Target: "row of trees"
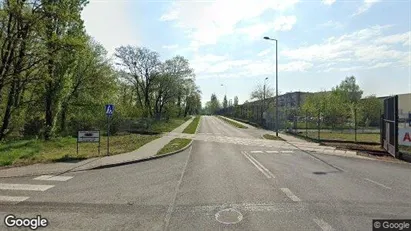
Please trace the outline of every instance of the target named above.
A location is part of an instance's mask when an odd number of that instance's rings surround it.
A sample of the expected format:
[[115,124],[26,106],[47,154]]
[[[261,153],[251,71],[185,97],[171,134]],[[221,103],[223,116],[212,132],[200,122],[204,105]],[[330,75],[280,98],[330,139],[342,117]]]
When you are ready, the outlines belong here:
[[87,4],[86,0],[5,0],[0,2],[0,141],[8,137],[35,136],[41,135],[47,140],[54,136],[72,134],[74,130],[95,128],[104,125],[104,104],[111,103],[116,105],[116,119],[135,119],[141,117],[161,118],[186,115],[199,112],[201,106],[200,92],[194,81],[194,72],[189,66],[189,62],[184,57],[178,56],[164,62],[160,62],[158,53],[145,48],[126,46],[116,49],[116,63],[108,58],[105,48],[86,34],[80,13]]
[[337,127],[349,123],[357,123],[357,125],[366,127],[371,126],[378,126],[379,124],[380,116],[383,105],[381,100],[374,96],[369,96],[362,99],[363,92],[357,83],[355,77],[351,76],[342,81],[339,85],[335,87],[331,90],[309,95],[305,100],[300,112],[295,112],[301,115],[306,114],[316,117],[320,116],[325,124],[333,127]]

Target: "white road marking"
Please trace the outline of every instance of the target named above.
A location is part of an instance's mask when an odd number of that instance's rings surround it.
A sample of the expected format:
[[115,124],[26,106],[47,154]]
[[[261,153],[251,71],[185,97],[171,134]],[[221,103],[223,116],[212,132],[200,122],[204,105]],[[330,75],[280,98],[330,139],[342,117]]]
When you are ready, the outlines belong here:
[[0,195],[0,202],[4,201],[9,202],[19,202],[24,201],[30,198],[28,197],[12,196],[4,196]]
[[174,210],[175,204],[179,189],[181,184],[186,170],[188,165],[189,160],[191,156],[192,150],[192,145],[189,150],[189,153],[182,172],[179,180],[175,189],[174,195],[172,201],[169,205],[164,221],[165,225],[164,226],[164,230],[168,230],[169,223],[171,218],[171,216]]
[[252,160],[250,158],[245,152],[242,152],[242,153],[255,167],[264,174],[267,178],[271,178],[271,176],[269,175]]
[[268,153],[279,153],[279,151],[265,151]]
[[292,200],[296,202],[298,202],[302,200],[299,198],[291,192],[291,190],[287,188],[281,188],[282,191]]
[[313,221],[324,231],[332,231],[334,230],[331,225],[330,225],[323,220],[322,219],[318,219],[314,218]]
[[293,151],[289,150],[285,150],[287,151],[281,151],[281,153],[293,153]]
[[73,178],[72,176],[59,176],[47,175],[44,175],[34,178],[34,180],[39,180],[56,181],[65,181],[69,180]]
[[251,153],[263,153],[263,151],[251,151]]
[[243,155],[245,155],[247,158],[248,159],[268,178],[275,178],[274,174],[272,173],[259,162],[254,158],[250,155],[248,153],[244,152]]
[[393,189],[385,185],[380,183],[367,178],[363,178],[366,180],[373,183],[385,188],[389,189]]
[[42,185],[24,184],[14,184],[0,183],[0,190],[15,190],[34,191],[45,191],[55,186],[53,185]]

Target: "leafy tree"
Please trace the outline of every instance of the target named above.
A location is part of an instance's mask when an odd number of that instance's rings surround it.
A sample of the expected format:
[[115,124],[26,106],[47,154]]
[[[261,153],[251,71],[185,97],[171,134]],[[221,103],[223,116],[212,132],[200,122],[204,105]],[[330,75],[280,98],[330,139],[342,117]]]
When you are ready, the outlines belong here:
[[234,99],[234,106],[238,106],[239,102],[238,96],[235,96]]
[[223,101],[223,107],[225,110],[228,106],[227,98],[225,94]]
[[381,112],[383,109],[383,104],[382,100],[378,99],[376,96],[372,95],[365,98],[359,101],[359,110],[357,111],[357,115],[359,115],[357,120],[361,126],[369,127],[370,126],[378,126],[380,122],[380,116]]
[[259,102],[260,110],[260,117],[262,121],[263,119],[263,112],[268,110],[270,103],[270,101],[266,101],[267,98],[270,98],[274,96],[273,90],[268,86],[263,86],[260,84],[254,88],[254,89],[251,94],[251,99],[257,99],[260,103]]

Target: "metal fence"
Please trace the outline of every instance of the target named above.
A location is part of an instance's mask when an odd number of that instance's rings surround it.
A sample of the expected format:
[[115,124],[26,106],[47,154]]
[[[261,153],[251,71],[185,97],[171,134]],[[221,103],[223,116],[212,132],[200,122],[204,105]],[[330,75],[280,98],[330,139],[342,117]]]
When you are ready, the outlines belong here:
[[236,119],[274,131],[278,125],[279,131],[285,131],[315,140],[322,141],[360,142],[372,144],[380,144],[380,116],[382,112],[378,112],[373,115],[373,119],[360,117],[355,107],[351,112],[343,116],[333,116],[325,115],[324,108],[314,112],[302,111],[301,108],[293,107],[285,107],[279,108],[278,114],[279,114],[278,124],[276,124],[276,119],[275,108],[269,106],[265,106],[260,103],[252,103],[225,108],[216,113]]

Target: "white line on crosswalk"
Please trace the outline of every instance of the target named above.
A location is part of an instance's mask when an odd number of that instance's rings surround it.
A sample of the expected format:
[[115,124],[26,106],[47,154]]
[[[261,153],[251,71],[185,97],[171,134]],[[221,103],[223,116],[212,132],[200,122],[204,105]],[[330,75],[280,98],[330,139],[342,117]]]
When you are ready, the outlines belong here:
[[29,197],[13,196],[4,196],[0,195],[0,202],[4,201],[9,202],[19,202],[24,201],[28,199],[29,199]]
[[291,190],[287,188],[281,188],[282,191],[292,200],[296,202],[302,201],[299,199],[301,198],[299,198],[291,192]]
[[53,185],[43,185],[25,184],[16,184],[0,183],[0,190],[14,190],[33,191],[45,191],[55,186]]
[[56,181],[65,181],[69,180],[73,178],[72,176],[59,176],[47,175],[44,175],[34,178],[34,180],[39,180]]

